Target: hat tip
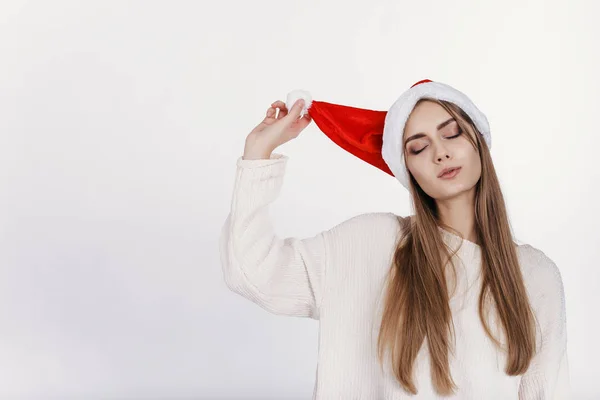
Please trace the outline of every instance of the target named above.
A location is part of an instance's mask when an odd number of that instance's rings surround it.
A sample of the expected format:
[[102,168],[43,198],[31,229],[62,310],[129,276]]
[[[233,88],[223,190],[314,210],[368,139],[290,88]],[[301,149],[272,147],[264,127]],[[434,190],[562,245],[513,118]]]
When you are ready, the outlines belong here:
[[431,81],[433,80],[427,79],[423,79],[415,83],[411,86],[411,88],[423,83],[433,82]]

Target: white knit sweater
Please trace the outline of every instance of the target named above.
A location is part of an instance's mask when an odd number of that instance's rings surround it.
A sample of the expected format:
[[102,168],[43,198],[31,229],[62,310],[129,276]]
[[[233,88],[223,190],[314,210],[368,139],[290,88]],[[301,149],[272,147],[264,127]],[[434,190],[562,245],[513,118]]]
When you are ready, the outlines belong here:
[[[275,234],[269,215],[269,205],[279,196],[288,156],[275,153],[268,160],[238,160],[231,209],[221,232],[220,247],[224,279],[229,288],[274,314],[315,318],[320,322],[318,363],[313,399],[375,400],[384,399],[442,399],[434,391],[431,382],[427,341],[423,345],[415,363],[414,376],[418,394],[412,397],[400,387],[386,363],[381,370],[376,354],[378,320],[381,316],[384,278],[390,267],[399,231],[398,216],[391,213],[365,213],[349,219],[328,230],[309,238],[280,238]],[[451,374],[459,389],[453,399],[526,399],[530,400],[568,399],[570,393],[564,292],[561,276],[556,264],[541,251],[529,245],[518,245],[518,254],[527,289],[538,323],[538,342],[539,350],[527,372],[520,376],[508,376],[504,371],[506,357],[486,336],[478,314],[479,276],[481,249],[477,244],[464,240],[455,260],[462,261],[464,269],[457,263],[458,287],[450,301],[456,335],[455,354],[450,356]],[[461,238],[440,228],[440,235],[454,248],[461,245]],[[491,318],[491,330],[504,339],[496,320]]]

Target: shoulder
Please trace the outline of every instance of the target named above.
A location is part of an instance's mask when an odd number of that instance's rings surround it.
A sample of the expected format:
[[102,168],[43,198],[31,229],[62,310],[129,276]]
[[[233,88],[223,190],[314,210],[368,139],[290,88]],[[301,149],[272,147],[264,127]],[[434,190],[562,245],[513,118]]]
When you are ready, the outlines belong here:
[[362,282],[378,282],[389,269],[394,252],[397,246],[402,218],[392,213],[384,212],[369,212],[352,216],[325,232],[325,244],[328,254],[329,263],[328,272],[329,276],[335,276],[334,281],[339,282],[351,276],[359,277]]
[[368,212],[353,216],[335,225],[330,231],[335,233],[348,235],[359,234],[373,236],[379,236],[382,234],[387,234],[398,231],[404,218],[393,213],[389,212]]
[[541,250],[528,244],[522,244],[518,246],[518,255],[524,280],[529,291],[533,298],[546,298],[549,296],[556,297],[562,300],[564,296],[564,290],[562,276],[559,268],[555,262]]
[[326,241],[335,246],[342,248],[346,251],[361,251],[365,249],[380,250],[394,247],[397,242],[401,228],[401,223],[404,218],[389,212],[368,212],[353,216],[339,223],[325,232]]

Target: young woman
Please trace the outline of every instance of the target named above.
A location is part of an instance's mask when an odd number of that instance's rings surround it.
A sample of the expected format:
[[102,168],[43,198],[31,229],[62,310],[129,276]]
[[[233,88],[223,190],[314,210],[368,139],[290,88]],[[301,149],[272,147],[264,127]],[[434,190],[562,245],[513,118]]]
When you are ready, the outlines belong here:
[[[442,83],[425,80],[416,83],[397,100],[387,113],[363,110],[300,99],[290,108],[281,101],[273,102],[262,121],[247,137],[243,156],[238,159],[231,210],[221,232],[220,247],[224,279],[229,288],[275,314],[308,317],[320,320],[318,367],[313,399],[541,399],[566,399],[570,396],[564,291],[559,268],[542,251],[527,244],[517,245],[513,240],[503,197],[490,153],[491,138],[486,117],[462,92]],[[283,181],[287,157],[274,151],[276,147],[298,136],[313,120],[333,140],[348,151],[396,177],[410,192],[415,214],[403,217],[387,212],[360,214],[310,238],[280,238],[274,233],[267,207],[276,199]],[[383,126],[382,138],[372,129]]]

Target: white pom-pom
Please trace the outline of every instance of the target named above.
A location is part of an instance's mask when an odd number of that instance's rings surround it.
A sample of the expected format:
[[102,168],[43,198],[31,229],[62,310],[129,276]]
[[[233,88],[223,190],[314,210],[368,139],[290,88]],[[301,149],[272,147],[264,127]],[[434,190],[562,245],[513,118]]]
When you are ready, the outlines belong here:
[[289,112],[297,100],[303,99],[305,103],[302,112],[301,110],[300,118],[307,114],[308,110],[312,103],[312,98],[309,92],[304,90],[294,90],[289,92],[287,96],[286,102],[286,106]]

